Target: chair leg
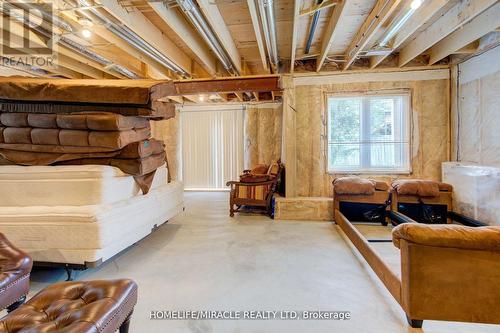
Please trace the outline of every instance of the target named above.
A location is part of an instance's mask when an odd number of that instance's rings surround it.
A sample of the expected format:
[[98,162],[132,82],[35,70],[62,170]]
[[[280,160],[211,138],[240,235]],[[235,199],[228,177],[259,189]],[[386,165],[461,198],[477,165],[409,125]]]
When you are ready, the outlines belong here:
[[119,333],[127,333],[129,332],[129,328],[132,315],[132,313],[130,313],[127,318],[121,325],[119,328]]
[[230,217],[234,217],[234,206],[231,202],[230,207]]
[[7,308],[7,312],[9,313],[15,310],[20,306],[26,301],[26,295],[25,295],[20,298],[20,299],[9,306]]
[[422,328],[423,322],[423,320],[411,319],[407,314],[406,317],[409,324],[412,328]]

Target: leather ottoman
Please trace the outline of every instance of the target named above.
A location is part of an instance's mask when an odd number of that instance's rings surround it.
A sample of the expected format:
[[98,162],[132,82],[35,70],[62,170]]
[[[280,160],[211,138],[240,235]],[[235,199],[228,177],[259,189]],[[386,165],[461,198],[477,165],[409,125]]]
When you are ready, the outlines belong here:
[[23,303],[29,290],[29,279],[32,266],[32,260],[28,255],[11,244],[1,232],[0,235],[0,310],[6,308],[10,312]]
[[0,333],[45,332],[70,333],[94,333],[98,332],[107,333],[115,332],[119,329],[121,333],[128,332],[130,318],[137,300],[137,286],[135,282],[127,279],[119,280],[103,280],[72,282],[63,282],[51,285],[34,296],[23,305],[0,320]]

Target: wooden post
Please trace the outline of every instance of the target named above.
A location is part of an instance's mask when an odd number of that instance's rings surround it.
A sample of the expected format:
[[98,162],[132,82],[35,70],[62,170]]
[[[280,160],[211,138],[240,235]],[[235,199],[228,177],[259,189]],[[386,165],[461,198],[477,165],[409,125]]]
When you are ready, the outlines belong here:
[[295,87],[293,81],[293,77],[290,75],[285,75],[282,77],[283,97],[283,116],[282,139],[282,160],[285,165],[285,175],[286,197],[292,197],[296,196],[296,172],[297,164],[296,125],[295,91]]

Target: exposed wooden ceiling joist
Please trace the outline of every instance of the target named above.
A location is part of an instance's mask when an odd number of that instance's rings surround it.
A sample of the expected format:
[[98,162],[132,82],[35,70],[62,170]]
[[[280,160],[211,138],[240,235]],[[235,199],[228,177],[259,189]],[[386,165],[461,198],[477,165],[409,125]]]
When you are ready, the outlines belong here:
[[431,65],[480,38],[490,32],[495,30],[500,25],[500,3],[497,3],[476,17],[459,29],[453,32],[431,48],[429,64]]
[[[96,25],[93,29],[94,33],[98,34],[98,35],[124,52],[137,59],[142,62],[147,64],[156,70],[154,75],[150,75],[153,73],[142,73],[145,77],[155,79],[173,79],[174,77],[167,69],[154,60],[145,55],[122,39],[115,35],[111,32],[104,26],[100,26]],[[129,68],[136,72],[139,70],[135,67],[132,69],[130,64],[126,64],[118,59],[113,59],[116,63]]]
[[188,73],[191,73],[191,59],[178,47],[169,39],[141,13],[138,11],[130,11],[130,12],[123,8],[117,0],[100,0],[105,9],[117,19],[139,36],[154,47],[178,66]]
[[358,55],[366,46],[381,27],[392,14],[402,0],[378,0],[371,12],[357,33],[346,51],[346,61],[344,64],[343,70],[347,70],[356,59]]
[[245,101],[244,100],[243,94],[238,92],[234,92],[234,93],[239,101],[241,102]]
[[266,51],[262,33],[260,26],[260,22],[256,7],[255,0],[247,0],[247,3],[249,10],[256,39],[263,68],[267,73],[269,70],[269,68],[266,56]]
[[[395,50],[399,48],[406,41],[428,22],[431,18],[439,12],[443,7],[449,3],[449,0],[427,0],[425,5],[420,7],[404,25],[394,38],[392,44],[390,45],[391,49]],[[370,67],[374,68],[382,62],[386,58],[390,55],[388,54],[382,55],[374,56],[370,58]]]
[[77,72],[81,73],[91,78],[96,79],[103,79],[107,78],[102,71],[96,69],[76,60],[62,54],[58,54],[57,59],[58,64],[65,67]]
[[209,0],[197,0],[198,3],[205,17],[219,40],[231,59],[235,67],[238,72],[242,72],[241,63],[241,58],[239,52],[233,39],[224,21],[216,4]]
[[318,11],[331,7],[343,0],[326,0],[328,1],[324,1],[320,4],[317,4],[317,3],[308,8],[299,11],[299,16],[311,15]]
[[115,71],[113,71],[105,67],[97,62],[90,59],[78,53],[66,48],[62,46],[59,46],[58,50],[59,54],[66,56],[75,60],[85,65],[101,71],[115,78],[122,78],[127,79],[124,76],[119,74]]
[[191,50],[199,59],[205,70],[211,75],[216,75],[217,71],[216,64],[216,59],[210,51],[208,47],[202,39],[193,29],[187,21],[182,17],[179,14],[175,8],[168,9],[163,2],[147,2],[156,13],[177,35]]
[[328,54],[331,45],[338,31],[338,23],[344,11],[345,5],[348,0],[343,0],[336,5],[329,20],[328,25],[324,34],[321,46],[321,52],[317,59],[316,64],[316,71],[319,72]]
[[445,14],[420,34],[410,43],[402,49],[399,55],[399,68],[405,65],[413,59],[424,52],[451,33],[465,24],[498,1],[499,0],[462,0]]
[[302,0],[295,0],[294,2],[293,27],[292,29],[291,44],[290,69],[291,74],[292,73],[294,72],[296,51],[297,43],[297,38],[299,22],[299,18],[300,4]]

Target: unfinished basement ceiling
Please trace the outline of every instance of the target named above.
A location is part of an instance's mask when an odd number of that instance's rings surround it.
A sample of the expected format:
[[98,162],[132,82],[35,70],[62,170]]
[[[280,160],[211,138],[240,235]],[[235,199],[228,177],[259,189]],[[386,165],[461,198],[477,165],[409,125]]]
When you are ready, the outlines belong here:
[[[498,28],[500,4],[495,0],[230,0],[40,0],[38,7],[52,3],[59,22],[54,29],[57,39],[63,37],[72,42],[76,48],[59,41],[57,53],[59,65],[55,68],[41,67],[42,73],[33,68],[29,75],[74,78],[127,78],[188,79],[248,75],[281,74],[293,72],[306,72],[409,67],[448,64],[450,55],[475,53],[482,44],[480,39]],[[22,30],[29,23],[17,20],[3,11],[4,19],[10,22],[10,33],[23,39]],[[31,27],[30,41],[43,46],[50,38]],[[85,28],[92,31],[91,37],[84,38],[82,32]],[[275,65],[272,51],[276,47],[279,63]],[[13,6],[30,2],[6,0]]]

